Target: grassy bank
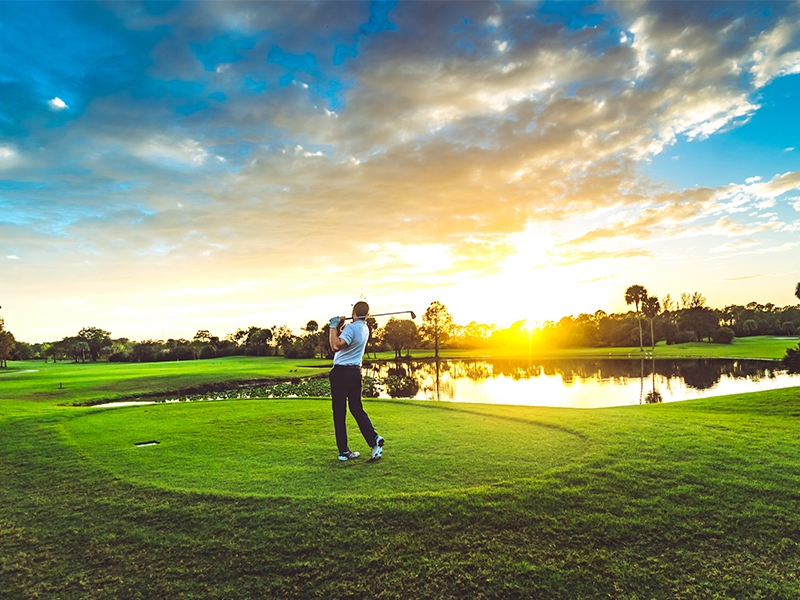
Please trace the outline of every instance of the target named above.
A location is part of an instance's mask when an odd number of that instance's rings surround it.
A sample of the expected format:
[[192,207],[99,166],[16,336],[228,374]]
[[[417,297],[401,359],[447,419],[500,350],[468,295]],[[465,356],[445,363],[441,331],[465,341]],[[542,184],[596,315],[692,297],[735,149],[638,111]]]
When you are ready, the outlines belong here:
[[0,401],[4,414],[18,413],[25,414],[33,410],[48,410],[52,404],[70,404],[104,399],[115,400],[128,400],[138,398],[145,394],[155,394],[189,389],[222,382],[243,384],[254,381],[275,380],[286,380],[297,377],[306,377],[326,373],[331,367],[323,360],[245,357],[232,357],[219,359],[152,363],[109,363],[103,362],[79,364],[67,362],[56,363],[37,361],[25,361],[9,362],[9,370],[0,370]]
[[[785,354],[787,348],[797,348],[800,337],[753,336],[744,338],[737,338],[730,344],[718,344],[706,342],[698,342],[670,345],[660,342],[653,348],[645,347],[643,351],[638,347],[602,348],[545,348],[534,346],[527,348],[490,348],[474,350],[440,350],[440,357],[447,358],[482,357],[489,358],[505,358],[512,357],[537,359],[548,358],[592,357],[601,358],[620,358],[637,357],[643,354],[660,358],[748,358],[772,360],[780,360]],[[429,358],[434,356],[434,350],[413,350],[409,353],[416,358]],[[394,358],[394,352],[377,353],[378,359],[389,360]]]
[[[398,598],[738,598],[790,599],[800,597],[800,447],[800,388],[659,405],[583,410],[423,402],[370,401],[367,410],[388,442],[382,462],[336,461],[328,401],[323,399],[251,400],[112,408],[59,408],[65,393],[75,398],[143,391],[230,373],[236,380],[295,375],[300,367],[279,359],[226,359],[182,365],[86,365],[67,380],[68,365],[26,370],[0,379],[0,593],[3,598]],[[352,448],[366,450],[351,421]],[[160,441],[159,445],[136,447],[137,441]]]

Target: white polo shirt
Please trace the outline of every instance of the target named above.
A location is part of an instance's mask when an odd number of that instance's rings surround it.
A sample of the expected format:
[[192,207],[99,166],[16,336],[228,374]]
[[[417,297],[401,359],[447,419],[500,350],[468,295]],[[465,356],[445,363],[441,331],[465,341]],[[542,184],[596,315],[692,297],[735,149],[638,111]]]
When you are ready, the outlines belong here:
[[338,338],[348,343],[346,347],[334,354],[333,366],[361,366],[362,359],[369,336],[369,330],[367,325],[364,320],[357,320],[344,327]]

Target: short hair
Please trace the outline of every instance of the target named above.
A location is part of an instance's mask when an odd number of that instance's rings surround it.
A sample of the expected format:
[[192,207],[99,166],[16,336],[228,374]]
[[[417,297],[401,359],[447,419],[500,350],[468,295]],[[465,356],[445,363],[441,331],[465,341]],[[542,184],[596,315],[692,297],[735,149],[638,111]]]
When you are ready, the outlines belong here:
[[364,301],[358,301],[354,306],[355,315],[359,317],[366,317],[369,312],[369,305]]

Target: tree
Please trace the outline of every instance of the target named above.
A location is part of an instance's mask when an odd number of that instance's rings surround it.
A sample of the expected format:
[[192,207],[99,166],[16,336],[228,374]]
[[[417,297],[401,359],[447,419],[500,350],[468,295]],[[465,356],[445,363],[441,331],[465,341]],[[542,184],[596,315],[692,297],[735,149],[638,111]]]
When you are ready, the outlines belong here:
[[655,344],[653,320],[661,311],[660,302],[656,296],[648,296],[642,303],[642,310],[650,322],[651,336],[651,349],[654,348]]
[[695,292],[691,294],[687,293],[681,293],[681,308],[684,309],[696,308],[705,306],[706,298],[699,292],[695,291]]
[[207,330],[198,330],[193,339],[191,344],[195,349],[200,358],[204,359],[209,358],[213,358],[217,356],[217,352],[221,344],[219,337],[213,335]]
[[785,355],[781,362],[782,366],[786,367],[790,374],[800,374],[800,343],[797,348],[787,348]]
[[395,318],[391,318],[384,327],[384,341],[394,349],[395,353],[395,358],[400,358],[403,349],[409,350],[415,345],[418,340],[418,333],[416,324],[411,320],[400,320]]
[[86,342],[93,362],[96,362],[103,348],[110,347],[112,343],[109,332],[96,327],[83,327],[78,333],[77,337]]
[[77,336],[64,338],[62,341],[66,348],[68,354],[73,358],[74,362],[84,362],[85,364],[87,354],[90,354],[90,348],[88,343],[83,339]]
[[193,341],[204,343],[212,343],[212,340],[216,338],[210,334],[209,330],[198,330],[193,339]]
[[748,319],[743,323],[742,327],[746,335],[754,335],[758,328],[757,322],[753,319]]
[[798,282],[796,286],[795,292],[795,296],[800,300],[800,282]]
[[713,342],[720,344],[731,344],[735,338],[735,335],[733,330],[727,327],[720,327],[717,331],[712,334]]
[[661,300],[661,304],[664,312],[668,312],[672,311],[675,306],[675,301],[671,298],[670,294],[666,294]]
[[22,361],[34,359],[35,355],[34,349],[32,345],[24,342],[15,341],[15,346],[14,350],[12,354],[12,359]]
[[[370,350],[373,354],[373,358],[377,358],[377,351],[382,343],[382,334],[379,328],[377,320],[373,317],[367,317],[365,321],[369,330],[369,336],[365,352],[369,354]],[[328,331],[324,331],[324,346],[330,351],[330,347],[328,341]]]
[[270,344],[274,338],[272,329],[266,329],[254,326],[251,326],[247,331],[245,345],[247,354],[259,356],[267,356],[270,352]]
[[434,342],[435,348],[435,358],[438,359],[439,344],[449,339],[453,326],[453,321],[452,317],[445,306],[438,301],[434,301],[430,305],[423,316],[423,324],[419,331],[423,337]]
[[633,285],[626,289],[624,297],[627,305],[635,304],[635,306],[639,330],[640,347],[640,351],[643,351],[642,333],[641,326],[641,322],[639,310],[639,304],[643,302],[648,296],[647,289],[640,285]]
[[63,339],[62,341],[54,342],[48,346],[45,350],[45,357],[52,357],[55,364],[59,360],[63,360],[67,353],[66,345]]
[[280,348],[291,346],[294,342],[295,337],[290,328],[284,325],[278,326],[273,325],[270,329],[272,334],[272,339],[276,344]]
[[16,342],[14,336],[9,332],[4,330],[4,322],[2,318],[0,318],[0,368],[7,368],[7,361],[11,358],[16,346]]
[[713,334],[719,327],[719,318],[715,310],[704,307],[694,307],[683,311],[680,317],[680,324],[682,329],[694,331],[699,339],[707,338],[710,340]]

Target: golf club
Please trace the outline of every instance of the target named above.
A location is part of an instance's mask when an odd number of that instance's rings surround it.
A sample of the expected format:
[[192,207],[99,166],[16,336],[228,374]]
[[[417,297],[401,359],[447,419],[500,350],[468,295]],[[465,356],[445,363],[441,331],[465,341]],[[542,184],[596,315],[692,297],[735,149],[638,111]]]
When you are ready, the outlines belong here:
[[[386,316],[391,315],[404,314],[409,313],[412,319],[416,319],[416,315],[414,311],[403,311],[383,313],[376,314],[372,315],[368,315],[364,317],[357,317],[360,318],[364,318]],[[343,320],[355,320],[355,317],[347,317]]]

